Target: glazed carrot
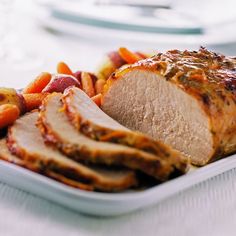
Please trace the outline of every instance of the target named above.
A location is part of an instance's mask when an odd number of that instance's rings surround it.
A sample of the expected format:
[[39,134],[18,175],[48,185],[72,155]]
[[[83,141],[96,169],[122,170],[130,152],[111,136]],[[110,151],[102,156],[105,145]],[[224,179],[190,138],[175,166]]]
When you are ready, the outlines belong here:
[[90,73],[84,72],[81,73],[81,78],[82,88],[85,93],[90,97],[93,97],[95,95],[95,91],[92,78],[89,74]]
[[23,94],[24,100],[25,98],[26,111],[31,111],[31,110],[39,108],[40,104],[41,106],[42,100],[49,94],[47,93],[33,93],[31,94]]
[[98,79],[95,84],[96,95],[97,94],[102,93],[103,92],[103,88],[106,82],[106,81],[102,79]]
[[19,117],[20,113],[20,112],[19,108],[15,105],[11,104],[5,104],[0,106],[0,129],[8,126],[9,125],[10,125]]
[[73,73],[67,64],[63,62],[59,62],[57,65],[57,73],[62,74],[74,75],[73,74]]
[[129,64],[135,63],[136,62],[142,59],[143,58],[138,55],[128,50],[127,48],[122,47],[120,48],[119,48],[118,52],[120,56],[121,56],[123,60],[127,62]]
[[[135,54],[139,56],[140,58],[145,59],[149,56],[148,55],[141,52],[137,52],[136,50]],[[150,56],[151,56],[151,55],[150,54]]]
[[42,92],[42,91],[47,85],[50,82],[51,78],[51,74],[47,72],[42,72],[41,74],[37,76],[35,80],[30,83],[23,91],[23,93],[27,94],[28,93],[38,93]]
[[94,102],[99,106],[101,106],[101,100],[102,94],[100,93],[96,95],[91,98],[93,101]]

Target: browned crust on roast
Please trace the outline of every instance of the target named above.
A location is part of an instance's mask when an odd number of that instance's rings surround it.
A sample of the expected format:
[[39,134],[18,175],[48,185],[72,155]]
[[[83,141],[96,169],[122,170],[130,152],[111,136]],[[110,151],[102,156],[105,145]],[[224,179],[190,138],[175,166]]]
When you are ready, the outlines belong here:
[[[27,169],[40,174],[45,175],[49,177],[53,178],[53,179],[70,186],[73,187],[89,191],[90,191],[94,190],[92,186],[81,183],[78,182],[61,175],[52,171],[48,170],[42,170],[38,164],[39,163],[29,163],[26,161],[22,159],[21,159],[14,155],[10,153],[7,156],[7,153],[3,153],[1,149],[0,152],[0,159],[9,162]],[[1,142],[5,142],[7,141],[1,140],[0,141]]]
[[165,145],[158,142],[138,132],[129,131],[121,130],[115,130],[103,127],[96,124],[88,120],[83,118],[79,113],[76,108],[71,101],[74,95],[74,91],[75,90],[71,89],[66,90],[62,99],[65,110],[72,124],[76,127],[78,131],[91,138],[95,140],[106,142],[116,143],[131,147],[133,147],[146,152],[152,153],[159,156],[167,157],[171,155],[171,150]]
[[137,184],[135,174],[134,172],[130,172],[125,181],[111,185],[109,182],[100,181],[99,179],[92,175],[86,174],[86,176],[82,173],[78,173],[78,170],[70,167],[65,167],[64,165],[53,160],[44,160],[34,152],[33,156],[24,149],[18,145],[12,133],[12,127],[10,127],[8,131],[7,145],[11,153],[17,156],[26,162],[30,165],[34,165],[38,166],[40,172],[53,175],[52,177],[56,178],[60,175],[64,176],[66,180],[67,179],[72,179],[73,183],[78,182],[82,189],[86,186],[89,186],[88,190],[92,190],[94,189],[102,191],[114,192],[123,190],[136,185]]
[[105,84],[103,93],[102,104],[104,103],[104,99],[110,88],[120,79],[122,79],[123,75],[135,69],[149,71],[157,74],[163,76],[165,80],[173,84],[194,98],[205,113],[209,120],[209,131],[212,135],[213,145],[214,150],[211,155],[204,160],[198,162],[194,162],[195,165],[201,166],[235,152],[236,150],[236,66],[236,62],[235,58],[227,57],[223,55],[215,53],[201,47],[198,51],[187,51],[171,50],[164,53],[160,53],[150,58],[138,62],[132,65],[125,65],[112,74]]
[[[188,160],[176,156],[176,159],[167,157],[163,158],[156,156],[152,154],[146,153],[139,150],[135,150],[135,152],[119,152],[113,153],[105,152],[98,150],[93,150],[89,147],[82,147],[68,143],[63,140],[56,134],[47,121],[46,114],[47,103],[51,97],[56,95],[51,94],[45,99],[42,104],[38,121],[38,126],[42,134],[46,141],[54,145],[64,153],[69,156],[76,161],[82,161],[86,163],[103,164],[110,166],[125,166],[132,169],[141,171],[147,174],[152,176],[161,181],[165,181],[172,175],[178,175],[182,174],[186,172],[188,168]],[[149,159],[145,159],[144,155],[148,155]]]

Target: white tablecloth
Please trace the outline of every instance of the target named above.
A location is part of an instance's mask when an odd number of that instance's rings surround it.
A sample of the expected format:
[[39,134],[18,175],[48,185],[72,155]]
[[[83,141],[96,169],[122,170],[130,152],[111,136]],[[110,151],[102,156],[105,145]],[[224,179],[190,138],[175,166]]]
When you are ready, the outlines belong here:
[[110,236],[131,235],[140,236],[149,235],[174,236],[178,235],[185,236],[202,236],[213,235],[215,236],[236,235],[236,170],[233,170],[219,176],[189,189],[166,200],[155,206],[126,215],[117,217],[102,218],[85,216],[59,206],[55,204],[22,191],[10,187],[4,184],[0,184],[0,235],[7,236],[31,235],[34,236],[49,236],[53,235],[62,236],[73,236],[77,235],[82,236]]
[[[166,200],[152,207],[119,217],[102,218],[85,216],[62,207],[58,205],[2,183],[0,183],[0,236],[39,235],[49,236],[54,235],[60,236],[64,235],[71,236],[78,235],[82,236],[107,235],[125,235],[129,236],[133,235],[137,236],[150,235],[179,235],[183,236],[196,235],[212,235],[216,236],[227,235],[236,235],[236,170],[232,170],[193,187]],[[52,34],[44,30],[39,28],[29,20],[25,21],[24,28],[19,28],[22,34],[22,47],[36,55],[42,59],[41,64],[36,68],[30,70],[20,69],[14,69],[9,62],[0,61],[0,69],[1,73],[0,82],[0,86],[10,86],[19,88],[25,85],[41,71],[55,71],[56,62],[63,60],[67,62],[74,69],[83,69],[92,70],[101,57],[104,52],[114,48],[114,44],[98,42],[94,39],[89,40],[85,38],[70,38],[65,36]],[[236,54],[236,46],[234,44],[223,47],[215,48],[219,51],[232,54]]]

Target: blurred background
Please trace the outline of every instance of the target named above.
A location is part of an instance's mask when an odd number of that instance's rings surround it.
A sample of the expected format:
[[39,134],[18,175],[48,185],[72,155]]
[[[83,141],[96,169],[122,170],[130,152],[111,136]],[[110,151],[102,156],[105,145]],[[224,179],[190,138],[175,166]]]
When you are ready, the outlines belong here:
[[48,0],[0,0],[0,67],[1,75],[0,80],[1,86],[20,88],[24,86],[42,71],[54,72],[58,61],[64,61],[75,70],[88,70],[93,71],[107,52],[115,50],[122,46],[134,50],[146,52],[157,52],[175,48],[180,49],[198,49],[201,45],[215,51],[228,55],[236,55],[236,1],[229,0],[147,0]]

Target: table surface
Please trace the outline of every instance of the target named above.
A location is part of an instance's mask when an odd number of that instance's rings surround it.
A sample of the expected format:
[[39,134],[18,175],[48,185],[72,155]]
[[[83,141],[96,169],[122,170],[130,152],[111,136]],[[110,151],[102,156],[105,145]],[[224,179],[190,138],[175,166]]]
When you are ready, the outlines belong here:
[[[0,235],[8,236],[31,235],[64,235],[71,236],[78,235],[82,236],[103,235],[190,235],[236,235],[236,170],[234,169],[195,186],[172,197],[152,207],[119,217],[105,218],[94,217],[82,215],[62,207],[58,205],[2,183],[0,183]],[[23,22],[22,27],[14,27],[20,31],[18,47],[24,52],[31,53],[30,57],[40,58],[38,65],[30,69],[22,65],[21,68],[11,61],[7,61],[0,58],[0,69],[1,73],[0,82],[0,86],[4,86],[20,88],[24,86],[41,71],[55,71],[56,63],[62,60],[67,62],[74,70],[78,69],[93,70],[105,52],[118,47],[119,45],[113,42],[103,42],[81,36],[81,38],[75,38],[56,34],[50,31],[40,28],[37,21],[32,20],[32,14],[24,14],[20,13],[25,16],[17,23],[19,24]],[[235,44],[223,46],[212,46],[212,48],[227,54],[236,54],[236,48]],[[135,45],[122,42],[126,46],[131,47]],[[165,47],[162,45],[157,45],[159,50]],[[30,5],[27,0],[26,9]],[[145,48],[144,44],[141,48]]]

